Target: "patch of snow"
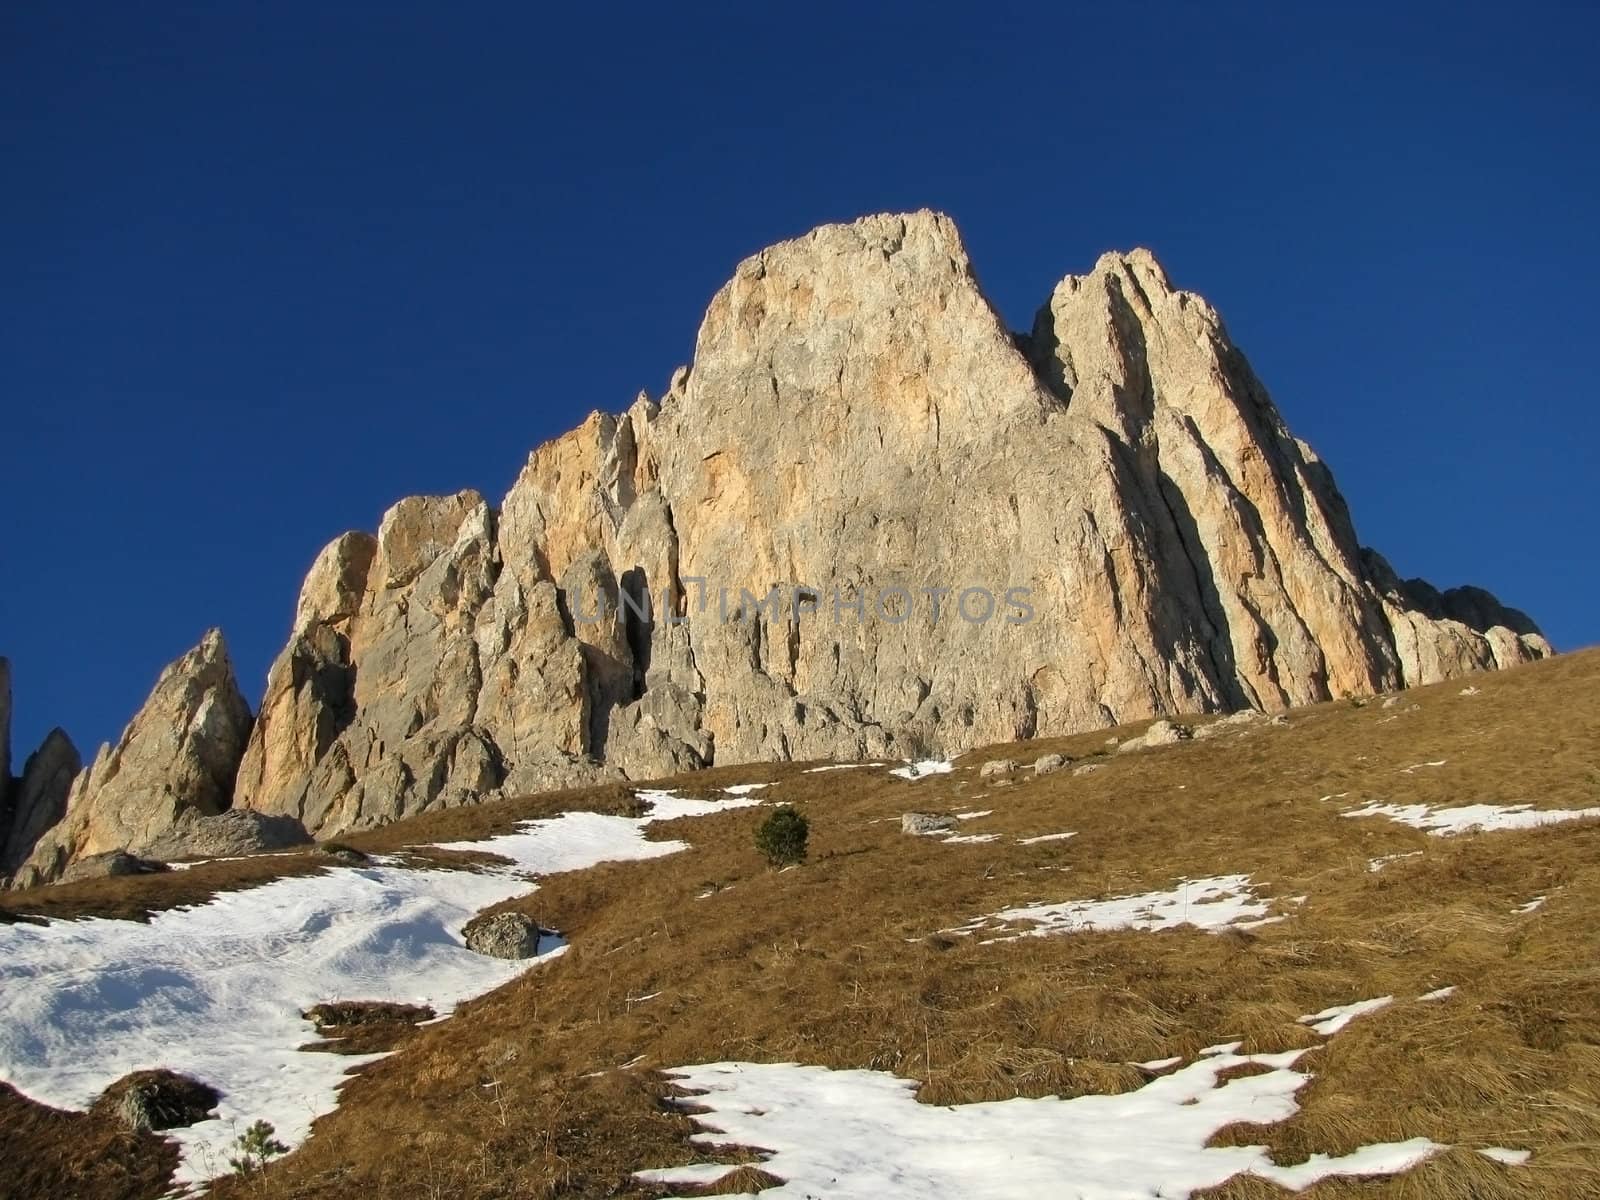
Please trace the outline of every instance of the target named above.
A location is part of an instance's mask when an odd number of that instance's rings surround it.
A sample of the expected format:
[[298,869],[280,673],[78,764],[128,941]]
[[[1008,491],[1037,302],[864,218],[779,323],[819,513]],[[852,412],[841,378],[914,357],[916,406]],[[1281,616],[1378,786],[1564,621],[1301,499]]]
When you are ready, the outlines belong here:
[[1031,927],[1014,934],[989,938],[987,942],[1071,933],[1132,929],[1150,931],[1189,925],[1212,933],[1230,927],[1249,928],[1280,919],[1269,915],[1269,904],[1251,893],[1249,875],[1232,875],[1181,882],[1169,890],[1091,901],[1074,901],[1009,908],[943,932],[961,934],[975,933],[995,922],[1006,924],[1028,923]]
[[1173,1067],[1183,1061],[1182,1055],[1133,1064],[1147,1070],[1158,1071]]
[[978,810],[954,814],[958,820],[970,820],[992,815],[994,810]]
[[[739,808],[758,806],[763,802],[743,795],[737,795],[731,800],[703,800],[680,796],[670,790],[644,789],[636,792],[636,796],[650,806],[650,812],[640,821],[644,823],[707,815]],[[471,848],[471,844],[455,844],[445,847],[450,849]]]
[[803,773],[818,773],[849,769],[855,769],[871,767],[880,767],[886,765],[881,762],[852,762],[850,763],[835,763],[806,769]]
[[634,1178],[646,1183],[677,1185],[710,1186],[718,1182],[738,1168],[740,1164],[715,1163],[703,1163],[672,1168],[648,1169],[634,1172]]
[[625,997],[625,1002],[631,1004],[647,1002],[660,996],[663,992],[658,991],[645,995]]
[[[826,1196],[833,1200],[942,1200],[947,1197],[1025,1200],[1070,1193],[1079,1200],[1120,1200],[1132,1196],[1183,1196],[1239,1176],[1256,1176],[1297,1190],[1326,1177],[1390,1175],[1406,1170],[1443,1148],[1425,1138],[1368,1146],[1343,1156],[1316,1155],[1289,1168],[1273,1164],[1264,1146],[1209,1146],[1213,1133],[1232,1122],[1275,1123],[1298,1111],[1295,1095],[1310,1075],[1292,1068],[1304,1051],[1240,1056],[1231,1048],[1220,1049],[1126,1094],[1033,1098],[943,1106],[916,1102],[917,1081],[868,1070],[830,1070],[821,1066],[719,1062],[669,1071],[691,1094],[682,1104],[708,1110],[690,1117],[705,1130],[692,1136],[700,1146],[758,1146],[765,1156],[760,1168],[785,1182],[761,1195],[776,1200]],[[724,1163],[637,1172],[636,1177],[656,1184],[700,1186],[732,1169]],[[1267,1070],[1222,1081],[1222,1073],[1248,1063]]]
[[725,794],[736,796],[746,796],[756,791],[770,787],[771,783],[758,783],[740,784],[727,787],[722,789]]
[[1546,902],[1547,896],[1543,895],[1539,895],[1519,906],[1514,910],[1518,914],[1527,914],[1537,910]]
[[1424,804],[1402,805],[1372,803],[1362,808],[1343,812],[1343,816],[1353,818],[1379,816],[1425,831],[1434,836],[1451,836],[1471,831],[1524,830],[1567,821],[1600,816],[1600,807],[1572,810],[1537,810],[1527,803],[1510,805],[1478,804],[1441,808]]
[[1301,1016],[1301,1023],[1309,1024],[1316,1033],[1323,1036],[1330,1036],[1340,1031],[1356,1018],[1380,1010],[1393,1002],[1394,996],[1385,996],[1331,1007],[1318,1013]]
[[932,775],[952,772],[954,768],[951,761],[930,759],[913,762],[908,761],[904,766],[891,770],[889,774],[908,780],[915,780]]
[[1531,1151],[1497,1147],[1479,1148],[1479,1154],[1493,1161],[1507,1165],[1519,1166],[1525,1164],[1531,1157]]
[[1480,690],[1474,686],[1469,686],[1460,690],[1459,695],[1464,696],[1475,696],[1480,694]]
[[1400,769],[1403,773],[1410,774],[1419,769],[1426,768],[1439,768],[1447,764],[1447,760],[1436,760],[1417,763]]
[[962,835],[949,836],[942,839],[946,844],[980,844],[998,841],[1001,835],[997,833],[988,833],[986,834]]
[[1454,994],[1458,989],[1455,985],[1449,985],[1419,996],[1419,1000],[1424,1002],[1442,1000],[1447,998]]
[[1259,1176],[1291,1191],[1301,1191],[1330,1175],[1365,1177],[1391,1176],[1408,1170],[1429,1158],[1442,1147],[1422,1136],[1403,1142],[1374,1144],[1361,1147],[1349,1155],[1339,1156],[1313,1154],[1303,1163],[1285,1166],[1270,1163],[1266,1166],[1252,1169],[1250,1173]]
[[1039,835],[1018,839],[1018,845],[1030,845],[1053,841],[1064,840],[1077,836],[1075,831]]
[[657,858],[688,848],[685,842],[646,840],[652,821],[756,803],[683,801],[669,793],[642,793],[654,810],[642,820],[578,812],[524,824],[515,833],[445,847],[500,855],[512,864],[476,871],[372,865],[339,868],[218,895],[205,904],[155,913],[147,923],[100,919],[0,926],[0,1077],[40,1103],[82,1110],[109,1084],[135,1070],[160,1067],[182,1072],[215,1086],[222,1094],[217,1118],[169,1133],[181,1146],[177,1183],[198,1182],[227,1170],[227,1157],[236,1133],[256,1119],[265,1119],[291,1148],[306,1138],[314,1117],[334,1109],[348,1069],[383,1055],[347,1056],[296,1050],[316,1037],[301,1013],[316,1003],[355,998],[427,1004],[440,1016],[566,949],[553,938],[537,959],[514,962],[468,952],[458,930],[481,909],[531,891],[528,875],[580,870],[602,862]]
[[1371,859],[1368,863],[1369,872],[1378,872],[1391,863],[1412,857],[1421,855],[1423,851],[1413,851],[1382,856]]

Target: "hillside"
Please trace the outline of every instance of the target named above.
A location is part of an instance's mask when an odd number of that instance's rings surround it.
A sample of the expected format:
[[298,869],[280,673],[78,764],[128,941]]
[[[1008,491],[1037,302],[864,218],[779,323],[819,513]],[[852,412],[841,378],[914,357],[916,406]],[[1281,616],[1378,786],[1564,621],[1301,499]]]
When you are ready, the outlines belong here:
[[[1199,718],[1194,739],[1118,752],[1148,724],[976,749],[943,773],[792,763],[720,768],[643,785],[609,785],[437,811],[341,840],[373,859],[353,866],[307,850],[4,894],[0,930],[0,1076],[33,1097],[82,1107],[127,1069],[209,1061],[230,1078],[216,1120],[178,1131],[191,1154],[266,1114],[288,1138],[317,1111],[312,1136],[253,1180],[217,1182],[218,1197],[575,1197],[692,1195],[721,1168],[639,1176],[689,1164],[744,1162],[715,1191],[836,1197],[1196,1195],[1251,1200],[1305,1184],[1307,1197],[1565,1197],[1600,1194],[1600,945],[1600,651],[1385,696],[1290,709],[1285,720]],[[0,1197],[157,1197],[179,1156],[168,1142],[122,1130],[108,1104],[78,1116],[6,1092],[0,1102]],[[394,1052],[358,1062],[330,1112],[340,1059],[293,1047],[317,1038],[298,1010],[314,1002],[390,1000],[450,1011],[450,1019],[413,1027],[404,1019],[349,1030],[345,1050]],[[525,969],[460,950],[455,925],[481,907],[525,912],[563,939]],[[751,831],[775,803],[795,803],[811,822],[809,860],[781,872],[761,863]],[[960,815],[950,836],[901,833],[907,811]],[[299,1116],[282,1097],[289,1078],[308,1080]],[[164,935],[136,976],[140,929]],[[727,1148],[691,1141],[701,1127],[727,1130]],[[1047,753],[1070,761],[1042,776],[1028,766]],[[1005,758],[1022,768],[984,777],[983,764]],[[504,862],[539,874],[533,891]]]

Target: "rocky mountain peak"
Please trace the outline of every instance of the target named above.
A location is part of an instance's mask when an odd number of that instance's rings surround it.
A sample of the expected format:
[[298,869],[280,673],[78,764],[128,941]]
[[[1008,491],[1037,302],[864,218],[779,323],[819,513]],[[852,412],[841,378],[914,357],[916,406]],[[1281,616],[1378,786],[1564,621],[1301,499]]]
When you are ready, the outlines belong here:
[[[984,296],[951,219],[926,210],[822,227],[745,259],[708,305],[691,364],[676,371],[660,401],[642,394],[621,414],[592,413],[576,430],[535,449],[497,510],[476,492],[406,498],[385,513],[375,535],[343,534],[313,562],[254,726],[211,638],[164,677],[127,734],[78,781],[52,862],[171,821],[174,804],[221,809],[235,763],[234,807],[293,818],[320,835],[497,794],[751,760],[919,755],[1182,712],[1293,706],[1517,664],[1550,652],[1532,623],[1484,593],[1405,584],[1360,542],[1328,467],[1293,435],[1211,305],[1174,285],[1148,250],[1109,254],[1054,288],[1027,335],[1012,335]],[[204,746],[191,734],[203,693],[216,725]]]

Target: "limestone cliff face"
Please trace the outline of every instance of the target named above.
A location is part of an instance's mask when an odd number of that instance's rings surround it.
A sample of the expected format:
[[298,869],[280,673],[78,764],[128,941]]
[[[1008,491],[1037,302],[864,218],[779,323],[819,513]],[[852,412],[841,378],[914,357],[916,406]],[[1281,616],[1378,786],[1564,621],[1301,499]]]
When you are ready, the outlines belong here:
[[1249,706],[1276,708],[1506,666],[1550,653],[1533,624],[1483,593],[1402,582],[1359,541],[1327,467],[1292,435],[1209,304],[1172,286],[1148,252],[1106,255],[1087,274],[1062,280],[1025,336],[1010,333],[984,298],[953,223],[927,211],[825,227],[747,259],[710,303],[693,356],[658,400],[643,395],[619,417],[600,414],[536,451],[497,510],[476,493],[406,499],[385,514],[376,535],[345,534],[316,559],[244,753],[233,804],[296,818],[321,835],[484,796],[619,775],[641,778],[721,761],[953,752],[986,741],[1066,732],[1150,715]]
[[211,630],[199,645],[163,670],[151,694],[115,746],[103,745],[90,767],[77,775],[67,800],[63,818],[40,837],[15,880],[20,885],[53,880],[73,861],[118,849],[140,850],[169,829],[188,809],[211,816],[229,807],[235,775],[251,728],[250,709],[239,691],[220,631]]
[[[314,716],[288,716],[287,758],[240,790],[238,802],[299,816],[315,831],[367,824],[499,788],[522,790],[616,773],[637,777],[744,759],[920,753],[1166,713],[1249,705],[1276,708],[1517,663],[1549,652],[1533,625],[1481,593],[1433,593],[1399,581],[1360,543],[1326,466],[1291,434],[1209,304],[1172,286],[1148,252],[1104,256],[1089,274],[1063,279],[1024,338],[1009,333],[984,298],[950,220],[922,212],[827,227],[746,260],[708,307],[691,368],[679,371],[659,403],[644,395],[620,417],[596,414],[571,434],[537,450],[496,514],[474,494],[406,501],[383,518],[379,560],[393,562],[368,580],[337,655],[356,683],[306,669],[312,713],[341,710],[351,725],[327,748]],[[956,606],[964,588],[1025,589],[1032,620],[967,620]],[[817,611],[751,614],[756,602],[801,583],[818,589]],[[272,688],[246,764],[274,738]]]

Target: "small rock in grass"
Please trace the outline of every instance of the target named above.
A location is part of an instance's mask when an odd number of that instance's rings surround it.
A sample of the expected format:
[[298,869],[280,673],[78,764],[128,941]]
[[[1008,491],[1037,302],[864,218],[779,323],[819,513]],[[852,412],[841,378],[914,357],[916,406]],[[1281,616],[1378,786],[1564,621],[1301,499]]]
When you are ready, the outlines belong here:
[[1278,727],[1284,727],[1290,724],[1289,718],[1285,715],[1280,713],[1274,715],[1270,720],[1269,724]]
[[1102,764],[1096,763],[1085,763],[1074,768],[1072,772],[1073,776],[1083,776],[1097,771],[1101,769]]
[[1193,730],[1193,737],[1199,741],[1220,736],[1238,727],[1256,724],[1265,719],[1265,715],[1256,709],[1245,709],[1240,711],[1220,717],[1215,720]]
[[901,827],[903,834],[924,835],[950,831],[956,827],[957,821],[954,816],[921,812],[907,812],[902,814]]
[[1164,719],[1155,721],[1143,734],[1123,742],[1118,748],[1118,753],[1170,745],[1192,738],[1193,732],[1189,727]]
[[318,1004],[304,1011],[302,1015],[320,1031],[348,1029],[357,1026],[395,1022],[414,1024],[435,1018],[436,1013],[430,1006],[381,1001],[337,1001]]
[[1045,754],[1034,761],[1033,770],[1036,776],[1049,774],[1061,770],[1068,762],[1062,754]]
[[368,855],[353,847],[337,842],[327,842],[320,844],[317,848],[320,853],[345,865],[357,866],[368,863],[370,859]]
[[468,949],[487,956],[513,960],[530,958],[537,955],[541,932],[539,925],[531,918],[521,913],[503,912],[474,918],[462,930]]
[[1016,760],[1006,759],[986,761],[981,767],[979,773],[980,778],[988,778],[1011,773],[1017,770],[1019,765]]

